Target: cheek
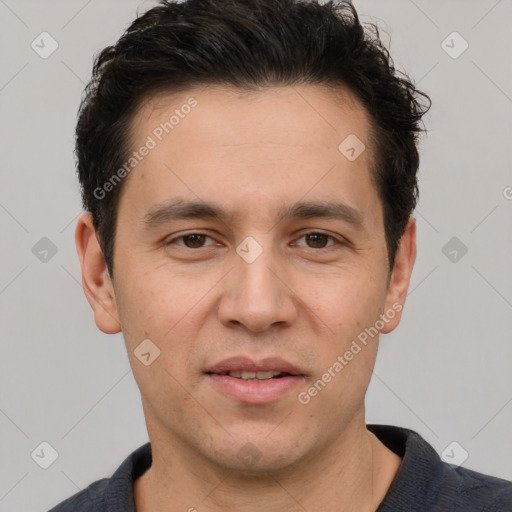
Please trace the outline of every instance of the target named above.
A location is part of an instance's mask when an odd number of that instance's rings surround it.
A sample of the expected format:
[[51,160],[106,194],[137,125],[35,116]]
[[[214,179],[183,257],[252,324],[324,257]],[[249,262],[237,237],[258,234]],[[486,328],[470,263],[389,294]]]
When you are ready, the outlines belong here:
[[[193,321],[194,306],[203,294],[200,290],[183,293],[187,288],[168,279],[158,278],[159,273],[155,271],[137,276],[131,273],[132,278],[119,288],[122,298],[118,308],[127,350],[134,376],[144,398],[153,408],[154,414],[161,417],[181,415],[183,407],[189,407],[190,396],[186,393],[180,383],[186,382],[190,384],[192,377],[192,368],[186,364],[194,350],[194,342],[197,337],[196,327],[202,323]],[[144,354],[151,354],[144,360]]]
[[364,278],[360,275],[349,275],[331,276],[327,282],[317,283],[311,287],[307,302],[308,306],[318,317],[322,322],[330,336],[337,338],[336,348],[340,350],[346,342],[356,337],[367,328],[374,325],[383,307],[385,299],[384,284],[380,285],[378,281],[366,274]]
[[[190,384],[197,379],[197,355],[201,347],[201,330],[205,323],[205,319],[211,306],[211,290],[218,278],[213,283],[204,277],[192,279],[177,272],[171,272],[166,266],[138,273],[132,271],[125,274],[131,276],[119,286],[120,300],[118,304],[119,315],[126,345],[134,370],[138,373],[138,380],[143,387],[151,386],[151,382],[146,381],[146,375],[153,374],[148,377],[150,381],[159,381],[162,387],[174,387],[175,379],[181,382],[186,381]],[[148,338],[157,348],[158,358],[148,367],[143,366],[136,359],[140,344]]]
[[366,273],[365,278],[361,278],[361,274],[353,275],[344,274],[324,282],[322,286],[311,287],[308,306],[321,321],[317,323],[323,331],[318,333],[318,346],[317,351],[320,357],[319,372],[312,381],[317,383],[316,388],[311,390],[312,395],[323,395],[319,400],[314,400],[320,409],[320,404],[330,404],[326,409],[330,411],[321,413],[339,421],[350,409],[361,403],[371,378],[378,347],[378,331],[375,326],[383,307],[385,297],[383,284]]
[[139,337],[153,337],[162,343],[166,342],[167,338],[172,338],[173,333],[181,328],[182,322],[193,309],[196,304],[204,293],[201,285],[192,287],[188,286],[177,276],[172,277],[167,274],[157,271],[149,271],[139,274],[132,272],[126,272],[131,277],[119,286],[120,301],[118,301],[118,308],[121,321],[131,339]]

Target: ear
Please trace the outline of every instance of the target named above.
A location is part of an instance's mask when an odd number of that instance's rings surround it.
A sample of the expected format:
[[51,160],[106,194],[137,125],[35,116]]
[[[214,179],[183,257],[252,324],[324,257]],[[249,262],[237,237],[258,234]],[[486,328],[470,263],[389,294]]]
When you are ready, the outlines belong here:
[[416,225],[415,220],[411,215],[404,233],[401,238],[398,249],[396,253],[395,260],[388,287],[384,311],[395,311],[396,313],[393,318],[386,322],[381,332],[385,334],[394,330],[400,322],[402,309],[405,302],[412,272],[416,256]]
[[75,241],[82,272],[82,285],[88,301],[93,309],[95,322],[99,329],[107,334],[117,334],[121,330],[113,286],[99,242],[93,225],[91,212],[87,212],[79,217],[75,233]]

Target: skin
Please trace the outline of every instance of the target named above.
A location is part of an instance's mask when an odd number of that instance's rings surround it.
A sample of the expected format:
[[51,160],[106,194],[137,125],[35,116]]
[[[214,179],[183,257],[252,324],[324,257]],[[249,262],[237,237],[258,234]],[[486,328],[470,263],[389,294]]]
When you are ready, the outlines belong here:
[[[307,404],[298,403],[297,394],[308,389],[348,348],[357,335],[395,305],[404,304],[416,254],[415,223],[411,217],[396,255],[393,271],[389,273],[381,202],[371,178],[372,152],[369,115],[348,91],[338,90],[338,100],[327,88],[309,85],[273,88],[249,94],[221,87],[197,88],[172,96],[159,95],[148,99],[139,109],[131,126],[133,149],[140,147],[155,128],[193,95],[198,104],[136,167],[126,179],[121,193],[114,256],[114,278],[109,276],[89,214],[81,215],[75,233],[84,290],[93,310],[97,326],[105,333],[123,333],[133,373],[140,391],[153,457],[153,466],[135,482],[134,492],[137,511],[177,510],[222,511],[374,511],[382,501],[402,461],[365,428],[364,399],[377,354],[377,335]],[[257,359],[276,355],[298,366],[306,376],[297,389],[268,404],[244,404],[217,391],[203,372],[205,368],[237,354]],[[214,202],[233,214],[226,221],[189,219],[169,222],[149,230],[141,220],[153,206],[175,198]],[[360,211],[363,223],[359,229],[340,219],[313,218],[277,221],[276,209],[302,199],[340,201]],[[355,161],[349,161],[337,148],[349,134],[356,134],[367,148]],[[147,367],[134,356],[135,348],[147,337],[160,348],[160,356]],[[248,263],[235,252],[238,245],[251,235],[264,250],[254,262]],[[249,441],[259,452],[258,462],[250,466],[238,454]],[[198,232],[207,235],[202,244],[178,236]],[[388,333],[400,323],[400,311],[380,331]],[[306,234],[320,232],[334,237],[309,240]]]

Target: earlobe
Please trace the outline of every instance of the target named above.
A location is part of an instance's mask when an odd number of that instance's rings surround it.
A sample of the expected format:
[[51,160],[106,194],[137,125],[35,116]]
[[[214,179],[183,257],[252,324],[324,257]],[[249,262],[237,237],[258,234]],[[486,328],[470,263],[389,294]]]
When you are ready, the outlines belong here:
[[[388,288],[386,299],[384,315],[388,316],[389,320],[381,331],[384,334],[388,333],[395,329],[400,321],[402,309],[404,305],[416,256],[416,224],[415,219],[411,216],[400,242],[395,258],[393,269]],[[388,315],[388,312],[393,313]]]
[[82,285],[87,299],[93,310],[95,322],[99,329],[107,334],[114,334],[120,332],[121,330],[113,286],[99,242],[93,225],[91,212],[86,212],[79,218],[75,233],[75,241],[82,272]]

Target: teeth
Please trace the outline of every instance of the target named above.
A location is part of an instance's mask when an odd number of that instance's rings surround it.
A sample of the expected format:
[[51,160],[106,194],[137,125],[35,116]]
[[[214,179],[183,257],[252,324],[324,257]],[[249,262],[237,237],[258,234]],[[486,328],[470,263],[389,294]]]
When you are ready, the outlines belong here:
[[227,374],[232,377],[239,378],[246,380],[265,380],[270,379],[276,376],[281,375],[281,372],[271,371],[250,372],[250,371],[231,371]]
[[280,372],[268,371],[266,372],[257,372],[256,374],[256,378],[259,379],[269,379],[274,377],[280,374]]

